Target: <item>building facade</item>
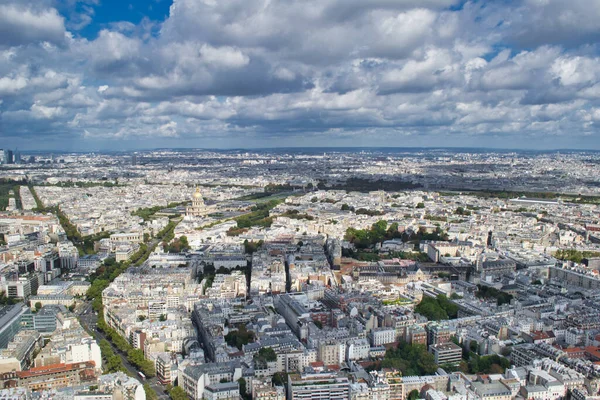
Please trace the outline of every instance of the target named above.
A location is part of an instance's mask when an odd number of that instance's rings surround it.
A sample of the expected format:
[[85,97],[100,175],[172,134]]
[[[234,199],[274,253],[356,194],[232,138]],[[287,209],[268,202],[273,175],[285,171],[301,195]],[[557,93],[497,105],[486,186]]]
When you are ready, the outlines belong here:
[[349,399],[349,393],[350,387],[348,378],[344,377],[339,377],[336,373],[325,372],[321,373],[314,373],[292,374],[288,375],[288,383],[287,400],[309,399],[316,400],[345,400]]

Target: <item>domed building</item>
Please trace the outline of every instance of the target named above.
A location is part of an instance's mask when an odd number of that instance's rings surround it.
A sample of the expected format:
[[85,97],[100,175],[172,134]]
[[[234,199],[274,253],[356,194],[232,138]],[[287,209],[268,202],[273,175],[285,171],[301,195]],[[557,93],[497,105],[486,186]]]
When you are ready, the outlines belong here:
[[186,208],[186,215],[194,217],[201,217],[206,215],[210,212],[204,202],[203,197],[201,193],[199,188],[197,187],[195,192],[192,197],[192,205]]

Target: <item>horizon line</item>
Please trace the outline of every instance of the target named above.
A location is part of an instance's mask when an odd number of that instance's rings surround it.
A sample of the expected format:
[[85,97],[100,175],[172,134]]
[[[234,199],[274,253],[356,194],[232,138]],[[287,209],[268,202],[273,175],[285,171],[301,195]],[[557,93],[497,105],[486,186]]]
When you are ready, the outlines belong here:
[[[278,147],[166,147],[144,148],[124,150],[99,149],[95,150],[62,150],[58,149],[30,150],[25,149],[15,150],[22,154],[25,153],[53,153],[68,154],[73,153],[77,154],[96,153],[127,153],[161,151],[226,151],[275,150],[313,150],[326,149],[335,150],[339,149],[352,150],[396,150],[400,149],[415,150],[474,150],[490,152],[537,152],[541,153],[562,152],[600,152],[600,149],[557,148],[551,149],[519,148],[505,148],[466,146],[359,146],[280,146]],[[9,148],[4,148],[4,150],[12,150]]]

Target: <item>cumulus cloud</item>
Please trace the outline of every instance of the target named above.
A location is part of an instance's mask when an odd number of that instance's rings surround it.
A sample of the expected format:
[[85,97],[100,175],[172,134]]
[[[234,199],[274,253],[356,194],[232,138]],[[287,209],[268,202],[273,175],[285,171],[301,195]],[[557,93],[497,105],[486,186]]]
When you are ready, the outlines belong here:
[[63,42],[65,35],[64,19],[55,8],[40,8],[26,2],[20,3],[0,2],[0,45],[17,46],[37,42],[48,42],[59,43]]
[[134,73],[136,69],[136,62],[141,56],[142,42],[136,38],[130,38],[119,32],[106,30],[102,30],[97,39],[90,43],[83,43],[80,47],[80,51],[87,56],[91,66],[95,72],[101,75],[112,76],[116,76],[129,75]]
[[210,65],[226,68],[239,68],[248,65],[249,61],[249,57],[244,54],[239,50],[231,47],[226,47],[216,48],[205,44],[200,48],[200,55],[203,61]]
[[597,82],[600,75],[600,61],[598,58],[592,59],[585,57],[580,57],[559,57],[552,63],[551,72],[560,80],[561,84],[568,86],[573,85],[577,85],[593,83]]
[[439,0],[174,0],[166,21],[116,21],[103,25],[96,37],[80,37],[78,30],[94,22],[96,0],[68,0],[66,9],[56,10],[51,0],[0,0],[0,137],[69,136],[81,140],[142,138],[231,138],[237,146],[238,140],[268,138],[270,144],[286,143],[286,138],[308,135],[317,140],[345,141],[368,136],[373,144],[391,144],[395,138],[428,138],[427,144],[445,137],[509,137],[578,136],[592,137],[598,133],[600,102],[599,7],[596,0],[514,0],[502,2]]
[[515,10],[509,10],[514,13],[508,21],[512,22],[508,25],[510,29],[509,38],[518,44],[530,47],[544,44],[575,45],[600,40],[600,26],[597,22],[600,18],[600,4],[595,0],[571,0],[567,1],[561,0],[523,0]]
[[21,76],[12,77],[7,76],[0,78],[0,95],[4,95],[13,94],[26,87],[27,85],[27,79]]

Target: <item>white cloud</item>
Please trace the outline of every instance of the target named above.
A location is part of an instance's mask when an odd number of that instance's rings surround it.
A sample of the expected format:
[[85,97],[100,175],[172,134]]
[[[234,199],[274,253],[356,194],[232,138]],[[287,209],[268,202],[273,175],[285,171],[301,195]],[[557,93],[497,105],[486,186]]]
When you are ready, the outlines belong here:
[[[588,135],[599,130],[596,111],[600,108],[600,69],[597,8],[593,0],[492,2],[466,1],[454,10],[455,0],[175,0],[166,21],[118,22],[105,25],[95,38],[82,39],[76,31],[93,19],[93,7],[73,16],[75,0],[67,5],[66,20],[52,7],[52,0],[0,0],[0,90],[2,127],[18,136],[65,135],[80,138],[99,138],[220,136],[284,138],[288,135],[330,135],[334,139],[373,136],[374,143],[383,139],[454,134],[481,135]],[[97,0],[87,0],[86,7]]]
[[33,118],[42,119],[52,119],[65,115],[65,110],[61,107],[49,107],[41,105],[36,103],[31,106],[31,114]]
[[563,85],[575,85],[593,83],[597,81],[600,74],[600,61],[597,59],[592,59],[585,57],[558,57],[551,66],[551,73],[559,79]]
[[228,68],[239,68],[245,66],[250,62],[250,58],[238,49],[229,46],[217,48],[204,44],[200,50],[200,54],[203,61],[211,65]]
[[21,76],[15,77],[4,77],[0,78],[0,95],[5,95],[12,94],[16,93],[27,86],[27,79]]
[[0,45],[16,46],[35,42],[50,41],[48,42],[61,43],[64,39],[65,33],[64,20],[54,8],[41,8],[31,5],[15,3],[0,4]]

